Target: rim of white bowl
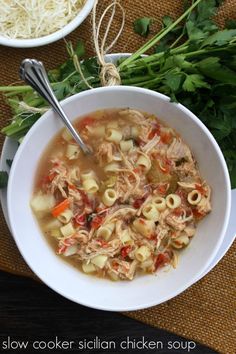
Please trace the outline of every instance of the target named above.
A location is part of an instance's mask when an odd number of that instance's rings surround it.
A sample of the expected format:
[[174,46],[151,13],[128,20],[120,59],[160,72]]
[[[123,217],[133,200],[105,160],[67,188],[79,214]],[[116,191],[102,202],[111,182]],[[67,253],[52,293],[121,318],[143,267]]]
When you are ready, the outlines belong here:
[[70,33],[74,30],[86,19],[93,7],[95,0],[87,0],[80,12],[66,25],[62,28],[53,33],[43,37],[27,39],[13,39],[4,37],[0,35],[0,45],[11,47],[20,48],[30,48],[37,47],[49,44],[61,39]]
[[[89,303],[84,300],[82,301],[75,296],[68,294],[64,291],[56,289],[56,286],[52,285],[42,276],[37,264],[33,264],[32,260],[27,260],[27,255],[24,251],[24,247],[21,241],[21,237],[12,221],[13,217],[10,206],[10,200],[14,199],[11,190],[18,161],[21,155],[21,151],[27,143],[33,133],[44,120],[48,119],[48,115],[51,113],[51,109],[44,114],[33,126],[27,134],[17,151],[12,164],[9,177],[7,195],[7,204],[10,224],[13,236],[19,250],[25,261],[42,282],[57,293],[70,300],[81,305],[96,309],[107,311],[119,312],[139,310],[158,305],[171,299],[180,294],[192,285],[198,281],[201,275],[210,265],[217,253],[223,240],[229,220],[231,203],[231,184],[227,166],[222,152],[217,142],[211,133],[195,114],[180,103],[172,103],[184,112],[204,131],[216,150],[222,165],[226,182],[227,198],[227,203],[225,213],[225,218],[222,226],[221,235],[215,246],[213,251],[207,262],[201,267],[192,280],[181,286],[173,293],[171,295],[162,297],[159,301],[154,301],[137,305],[126,307],[113,307],[108,304],[103,306]],[[158,97],[166,101],[170,101],[169,97],[160,93],[147,89],[129,86],[115,86],[111,87],[101,87],[79,93],[61,101],[62,106],[71,102],[78,97],[89,95],[92,91],[95,95],[98,91],[109,91],[111,90],[118,91],[126,90],[134,92],[141,92]]]

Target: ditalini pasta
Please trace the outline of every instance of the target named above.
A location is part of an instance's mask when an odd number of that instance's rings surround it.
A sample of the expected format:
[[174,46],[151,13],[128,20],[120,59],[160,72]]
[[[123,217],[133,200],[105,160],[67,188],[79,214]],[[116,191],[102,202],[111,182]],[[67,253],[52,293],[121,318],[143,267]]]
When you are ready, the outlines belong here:
[[31,206],[42,230],[58,255],[79,268],[84,273],[108,278],[114,281],[121,280],[131,280],[140,273],[154,273],[170,263],[175,269],[180,251],[187,247],[195,233],[199,221],[211,211],[211,188],[202,178],[190,149],[174,130],[166,126],[154,116],[130,109],[97,111],[75,122],[75,127],[93,151],[93,157],[85,157],[65,129],[51,142],[40,163],[31,202]]

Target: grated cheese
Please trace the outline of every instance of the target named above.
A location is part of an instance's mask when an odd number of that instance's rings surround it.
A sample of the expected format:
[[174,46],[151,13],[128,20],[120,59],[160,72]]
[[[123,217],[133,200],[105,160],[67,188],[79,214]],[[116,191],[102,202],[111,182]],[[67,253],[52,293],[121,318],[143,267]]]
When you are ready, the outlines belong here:
[[26,39],[42,37],[53,33],[67,25],[78,13],[82,8],[86,0],[0,0],[0,35],[8,38],[21,39]]

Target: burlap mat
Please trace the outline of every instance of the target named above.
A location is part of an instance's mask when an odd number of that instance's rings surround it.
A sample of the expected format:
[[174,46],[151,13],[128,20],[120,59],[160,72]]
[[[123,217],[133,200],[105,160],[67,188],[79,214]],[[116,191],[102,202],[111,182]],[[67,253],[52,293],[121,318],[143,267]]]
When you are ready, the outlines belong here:
[[[175,333],[190,339],[198,341],[222,353],[233,354],[236,348],[235,335],[235,248],[235,244],[217,267],[203,279],[179,296],[159,306],[145,310],[125,313],[129,316],[146,323]],[[151,16],[159,20],[163,15],[168,14],[175,17],[181,13],[184,1],[178,0],[123,0],[123,4],[126,10],[126,24],[124,32],[113,52],[132,52],[142,44],[143,40],[133,33],[132,21],[136,18],[142,16]],[[26,57],[35,57],[43,61],[49,69],[64,61],[66,57],[65,46],[63,40],[49,46],[33,49],[15,49],[0,47],[0,85],[6,85],[18,80],[18,70],[21,60]],[[35,277],[21,257],[9,232],[2,214],[0,214],[0,269],[8,272],[31,277]],[[67,37],[75,43],[79,38],[83,39],[88,50],[88,55],[93,55],[93,47],[91,41],[91,20],[87,19],[81,27]],[[225,18],[236,18],[236,0],[226,0],[217,17],[219,23],[223,26]],[[5,125],[7,121],[11,116],[8,108],[0,96],[0,121],[1,127]],[[114,22],[114,32],[117,27],[119,19],[118,14]],[[108,0],[101,0],[102,5]],[[1,145],[4,140],[1,136]]]

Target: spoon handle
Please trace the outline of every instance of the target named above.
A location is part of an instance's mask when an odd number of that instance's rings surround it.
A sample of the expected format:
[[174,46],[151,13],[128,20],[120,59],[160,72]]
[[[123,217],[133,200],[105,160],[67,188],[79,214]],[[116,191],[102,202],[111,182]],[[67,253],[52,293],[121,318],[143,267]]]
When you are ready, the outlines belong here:
[[75,140],[80,146],[82,150],[85,154],[91,153],[91,152],[87,145],[83,141],[67,117],[56,97],[50,85],[45,68],[44,67],[43,63],[34,59],[26,59],[22,61],[20,68],[20,78],[26,82],[46,100],[50,104],[53,109],[60,117],[63,121],[66,126],[69,130]]

